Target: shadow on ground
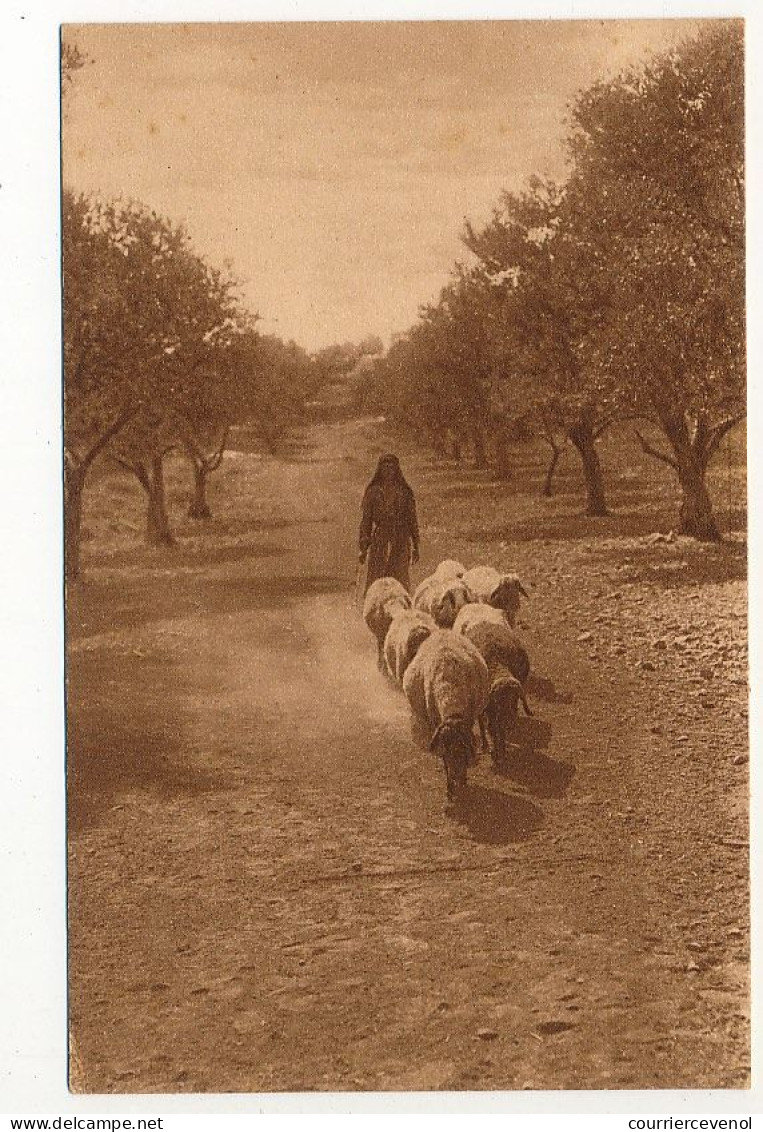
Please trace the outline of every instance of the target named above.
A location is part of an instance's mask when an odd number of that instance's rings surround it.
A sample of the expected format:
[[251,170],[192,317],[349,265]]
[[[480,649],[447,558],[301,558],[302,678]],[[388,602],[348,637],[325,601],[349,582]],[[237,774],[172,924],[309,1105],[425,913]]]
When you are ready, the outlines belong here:
[[[641,547],[629,548],[626,555],[631,573],[626,580],[646,581],[670,589],[688,585],[721,584],[743,580],[747,577],[747,546],[745,541],[728,541],[718,544],[685,544],[680,545],[659,543]],[[623,563],[623,549],[615,547],[597,551],[596,560],[599,564],[619,566]]]
[[522,797],[472,783],[468,783],[458,800],[450,809],[453,818],[467,827],[475,840],[488,845],[504,845],[526,840],[539,828],[543,820],[543,813],[534,803]]
[[[567,510],[545,515],[541,511],[526,519],[517,519],[509,523],[487,523],[481,520],[463,526],[463,536],[482,542],[498,541],[507,537],[516,542],[531,542],[540,540],[563,541],[568,542],[593,539],[599,537],[639,537],[676,528],[677,508],[674,502],[663,504],[657,500],[652,506],[644,505],[638,510],[624,510],[621,514],[614,506],[609,516],[591,517],[579,512],[579,503],[571,501]],[[736,530],[746,525],[746,512],[738,508],[725,509],[719,505],[715,509],[716,518],[722,531]],[[624,500],[623,508],[630,506]]]
[[573,696],[558,689],[552,679],[531,673],[527,679],[526,690],[528,696],[540,699],[546,702],[568,704],[573,703]]
[[219,789],[225,784],[223,776],[203,770],[185,757],[176,724],[169,718],[158,713],[151,720],[136,712],[102,715],[93,721],[84,710],[80,709],[70,713],[67,743],[67,816],[70,836],[88,827],[99,825],[108,820],[108,813],[120,795],[147,791],[155,797],[170,798],[179,795],[194,795]]
[[495,773],[525,787],[528,791],[538,797],[549,798],[559,798],[565,794],[576,771],[574,764],[558,760],[543,753],[540,748],[547,746],[551,733],[549,724],[533,719],[519,721],[505,758],[501,763],[494,762],[493,767]]
[[106,631],[139,629],[155,621],[177,620],[192,616],[244,615],[252,610],[277,607],[296,599],[348,590],[347,578],[331,575],[283,575],[186,578],[180,587],[176,575],[154,576],[148,585],[145,575],[120,579],[119,600],[114,600],[114,583],[110,579],[103,581],[91,578],[70,588],[67,603],[67,632],[74,640]]
[[[107,567],[139,567],[142,571],[153,566],[166,570],[197,566],[204,567],[229,564],[254,559],[261,559],[281,556],[288,553],[290,548],[280,545],[268,543],[247,543],[230,546],[209,546],[208,542],[194,531],[195,537],[158,550],[138,545],[127,549],[120,547],[115,551],[93,551],[88,553],[88,568]],[[248,528],[240,527],[236,533],[243,537],[254,530],[278,529],[290,524],[275,521]],[[218,535],[223,531],[219,525],[214,531],[208,528],[208,533]]]
[[[681,492],[673,475],[622,444],[633,439],[612,434],[602,451],[609,515],[594,518],[585,514],[585,491],[577,461],[568,450],[557,472],[552,497],[542,496],[545,465],[538,451],[524,445],[517,448],[510,478],[499,481],[492,469],[479,469],[450,461],[429,460],[424,466],[422,513],[433,510],[435,525],[457,532],[460,538],[477,543],[593,540],[602,537],[638,537],[677,527]],[[715,514],[722,532],[736,530],[746,526],[746,509],[738,478],[743,479],[742,456],[735,450],[727,459],[728,469],[720,460],[711,471],[709,485],[714,501]],[[629,463],[623,464],[623,450]]]

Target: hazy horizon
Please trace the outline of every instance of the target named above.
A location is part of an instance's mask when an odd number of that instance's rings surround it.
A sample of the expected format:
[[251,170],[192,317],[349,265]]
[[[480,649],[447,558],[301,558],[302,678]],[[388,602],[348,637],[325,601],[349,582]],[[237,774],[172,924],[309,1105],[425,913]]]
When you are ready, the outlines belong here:
[[579,89],[695,32],[701,20],[443,22],[67,25],[64,42],[75,43],[93,61],[77,74],[66,100],[63,133],[63,182],[71,188],[138,199],[188,227],[196,249],[218,266],[229,259],[250,306],[262,316],[261,328],[312,349],[377,333],[384,340],[413,324],[420,304],[436,298],[456,259],[467,254],[459,240],[465,218],[486,220],[502,189],[519,189],[531,174],[564,177],[565,110]]

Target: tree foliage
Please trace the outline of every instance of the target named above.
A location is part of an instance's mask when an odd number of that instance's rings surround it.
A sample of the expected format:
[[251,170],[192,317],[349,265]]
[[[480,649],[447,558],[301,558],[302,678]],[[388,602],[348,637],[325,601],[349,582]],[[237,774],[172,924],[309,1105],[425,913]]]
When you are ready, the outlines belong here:
[[287,431],[303,419],[305,404],[315,393],[323,378],[320,368],[306,350],[292,341],[286,342],[274,335],[255,334],[251,331],[238,336],[227,355],[228,372],[235,387],[232,421],[249,425],[257,434],[268,451],[273,452]]
[[197,412],[199,400],[208,405],[213,356],[233,339],[241,318],[233,292],[232,282],[193,253],[186,231],[140,205],[98,201],[64,192],[63,208],[64,393],[67,450],[83,460],[113,422],[149,401]]
[[153,454],[153,442],[145,423],[155,418],[165,423],[181,413],[191,422],[202,417],[212,403],[225,401],[225,386],[217,380],[221,370],[215,363],[241,329],[242,320],[231,280],[202,260],[191,247],[187,232],[141,205],[86,197],[64,190],[62,211],[64,412],[67,506],[67,552],[70,577],[78,573],[81,497],[87,473],[95,458],[109,446],[116,446],[121,432],[134,421],[130,442],[132,456],[140,438],[146,441],[146,452]]
[[745,409],[744,159],[744,82],[742,25],[737,21],[719,24],[645,68],[592,88],[579,97],[573,112],[574,130],[570,144],[575,164],[565,197],[565,222],[581,276],[600,299],[602,316],[583,342],[587,387],[615,400],[621,410],[651,420],[664,434],[668,451],[656,448],[641,437],[642,447],[676,469],[682,490],[681,526],[685,532],[707,540],[719,537],[704,481],[707,466],[726,432],[743,417]]
[[399,419],[425,420],[424,432],[468,434],[486,428],[497,438],[523,422],[549,441],[556,456],[559,438],[567,436],[581,454],[590,514],[607,512],[596,441],[615,418],[643,418],[663,431],[663,449],[636,432],[643,449],[675,468],[682,492],[681,528],[705,540],[719,537],[705,483],[706,468],[726,432],[745,414],[743,35],[741,21],[714,22],[701,35],[642,67],[598,83],[580,94],[571,109],[570,174],[564,186],[534,178],[523,193],[504,193],[487,225],[465,225],[464,242],[475,259],[471,268],[458,268],[437,304],[423,309],[419,323],[393,346],[383,364],[376,367],[374,397],[387,400]]

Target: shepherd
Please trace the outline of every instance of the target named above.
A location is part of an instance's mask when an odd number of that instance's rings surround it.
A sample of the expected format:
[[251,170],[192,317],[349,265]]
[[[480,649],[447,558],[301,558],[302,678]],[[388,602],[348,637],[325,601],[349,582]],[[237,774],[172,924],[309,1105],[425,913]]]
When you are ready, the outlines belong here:
[[385,454],[380,458],[375,472],[364,493],[362,504],[362,517],[359,535],[359,560],[362,565],[369,559],[364,593],[374,581],[382,577],[394,577],[410,592],[410,567],[419,560],[419,534],[414,493],[402,474],[398,457],[393,454]]

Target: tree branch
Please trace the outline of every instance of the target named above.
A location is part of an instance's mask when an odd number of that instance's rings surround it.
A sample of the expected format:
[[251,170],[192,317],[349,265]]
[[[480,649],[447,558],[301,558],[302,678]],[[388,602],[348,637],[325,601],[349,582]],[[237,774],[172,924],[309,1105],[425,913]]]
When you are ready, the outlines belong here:
[[707,421],[704,412],[699,412],[696,419],[693,429],[691,431],[691,442],[692,448],[701,452],[706,452],[707,449],[708,435]]
[[211,456],[207,456],[202,448],[195,440],[193,428],[187,417],[177,409],[175,415],[180,425],[179,430],[181,442],[192,462],[208,472],[212,472],[218,469],[222,460],[229,433],[229,426],[225,426],[219,448],[214,450]]
[[547,433],[541,433],[540,438],[542,440],[549,444],[554,453],[561,453],[563,445],[557,443],[553,435],[549,432]]
[[643,451],[647,454],[667,464],[677,471],[678,464],[676,460],[667,454],[662,452],[651,446],[639,432],[638,430],[634,430],[636,436],[640,444]]
[[722,440],[733,427],[746,418],[746,410],[744,410],[720,422],[711,429],[706,448],[706,452],[708,460],[717,450]]
[[211,473],[219,469],[222,461],[225,449],[227,445],[229,433],[229,425],[224,430],[218,450],[210,457],[205,459],[205,466],[207,471]]
[[136,477],[147,492],[150,493],[151,487],[150,479],[144,465],[137,463],[133,463],[115,455],[112,457],[115,463],[128,471]]
[[193,464],[199,466],[204,464],[204,455],[193,439],[189,431],[184,430],[181,435],[182,444],[188,456]]
[[137,406],[123,412],[102,435],[89,451],[85,455],[81,462],[81,466],[86,468],[90,466],[94,460],[115,436],[124,428],[127,423],[137,415],[140,406]]
[[63,452],[64,466],[65,471],[72,473],[78,471],[82,464],[73,449],[69,445],[64,444]]
[[604,419],[604,421],[595,429],[593,434],[595,440],[598,440],[604,433],[615,421],[616,417],[613,415]]

